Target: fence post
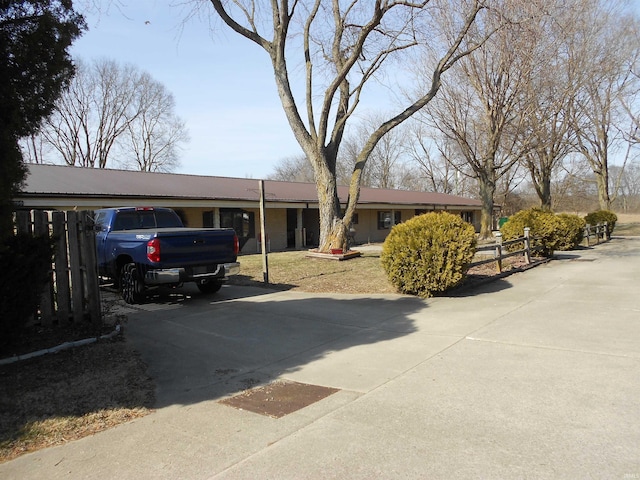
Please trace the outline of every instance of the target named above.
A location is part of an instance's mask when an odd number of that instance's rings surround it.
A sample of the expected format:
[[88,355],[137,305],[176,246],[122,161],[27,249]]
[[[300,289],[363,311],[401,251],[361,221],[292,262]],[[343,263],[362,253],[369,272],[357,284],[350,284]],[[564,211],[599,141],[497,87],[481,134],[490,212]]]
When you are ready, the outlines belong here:
[[84,283],[82,277],[81,264],[80,259],[81,255],[79,234],[78,227],[78,211],[67,211],[67,222],[69,249],[70,269],[72,289],[72,313],[74,322],[81,322],[83,318],[84,302]]
[[494,254],[494,258],[496,258],[496,263],[497,271],[498,273],[502,273],[502,234],[499,232],[495,234],[496,236],[496,245]]
[[85,294],[89,315],[92,323],[97,326],[101,326],[101,312],[100,293],[98,281],[97,260],[93,215],[93,211],[81,211],[79,221],[82,255],[82,259],[84,268]]
[[56,241],[55,266],[55,278],[57,306],[57,317],[60,325],[66,324],[70,321],[71,301],[69,275],[65,218],[65,213],[61,211],[56,211],[52,213],[52,220],[53,234]]
[[31,216],[31,212],[21,210],[16,212],[16,228],[18,233],[26,234],[31,235],[32,233]]
[[609,241],[610,239],[608,228],[608,223],[606,220],[604,223],[604,231],[603,238],[604,236],[604,241]]
[[[49,263],[49,270],[47,274],[47,282],[44,287],[40,299],[40,320],[43,325],[51,325],[53,320],[54,312],[52,272],[52,263]],[[34,222],[33,227],[33,232],[34,236],[40,236],[48,240],[50,239],[48,219],[48,215],[47,212],[39,210],[33,210],[33,217]]]
[[585,226],[584,233],[584,238],[586,239],[587,247],[591,246],[590,245],[590,233],[591,235],[590,229],[591,225],[590,224],[586,224]]
[[524,230],[524,252],[525,260],[527,264],[531,264],[531,258],[530,231],[530,227],[525,227]]

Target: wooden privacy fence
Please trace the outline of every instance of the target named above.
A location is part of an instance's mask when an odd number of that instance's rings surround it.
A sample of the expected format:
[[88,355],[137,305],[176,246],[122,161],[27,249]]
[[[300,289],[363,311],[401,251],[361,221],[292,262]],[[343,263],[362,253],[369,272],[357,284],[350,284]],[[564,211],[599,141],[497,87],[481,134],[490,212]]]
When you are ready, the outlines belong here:
[[56,319],[60,326],[70,322],[79,322],[88,319],[97,326],[102,322],[100,295],[98,279],[95,237],[92,211],[32,211],[16,211],[16,228],[18,232],[39,236],[43,235],[55,239],[55,252],[49,276],[49,281],[42,294],[38,322],[44,325],[52,325]]

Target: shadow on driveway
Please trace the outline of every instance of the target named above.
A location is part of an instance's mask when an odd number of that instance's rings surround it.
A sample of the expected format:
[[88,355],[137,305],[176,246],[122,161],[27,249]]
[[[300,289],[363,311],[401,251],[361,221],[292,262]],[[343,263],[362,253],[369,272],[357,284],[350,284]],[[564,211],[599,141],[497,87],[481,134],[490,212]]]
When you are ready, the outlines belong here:
[[208,296],[187,290],[163,297],[138,307],[128,314],[125,335],[140,353],[157,385],[157,408],[175,404],[190,404],[224,397],[257,385],[262,385],[278,377],[289,374],[329,354],[359,346],[383,342],[415,332],[411,314],[427,307],[426,303],[418,298],[395,296],[362,296],[314,295],[291,292],[275,292],[258,288],[226,286],[216,295]]

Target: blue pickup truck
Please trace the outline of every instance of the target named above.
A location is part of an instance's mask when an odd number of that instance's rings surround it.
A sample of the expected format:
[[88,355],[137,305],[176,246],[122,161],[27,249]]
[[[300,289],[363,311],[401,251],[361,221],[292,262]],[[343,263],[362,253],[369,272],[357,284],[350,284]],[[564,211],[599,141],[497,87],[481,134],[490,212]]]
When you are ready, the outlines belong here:
[[111,279],[120,292],[124,301],[131,304],[143,302],[146,290],[160,286],[178,286],[185,282],[195,282],[202,293],[213,293],[218,291],[229,275],[239,274],[237,258],[239,251],[238,238],[232,228],[186,228],[177,214],[172,209],[147,207],[103,208],[95,212],[95,222],[99,275]]

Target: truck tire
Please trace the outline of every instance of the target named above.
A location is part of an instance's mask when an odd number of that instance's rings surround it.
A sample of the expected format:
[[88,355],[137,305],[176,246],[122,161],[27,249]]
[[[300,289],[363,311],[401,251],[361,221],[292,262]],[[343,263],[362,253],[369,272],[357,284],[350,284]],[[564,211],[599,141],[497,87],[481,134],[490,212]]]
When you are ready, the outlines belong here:
[[136,267],[135,263],[129,263],[124,265],[121,271],[120,280],[120,287],[122,299],[129,304],[141,303],[144,298],[144,284],[140,279],[138,270]]
[[222,286],[222,282],[212,281],[198,282],[197,285],[198,289],[204,294],[212,294],[218,292]]

